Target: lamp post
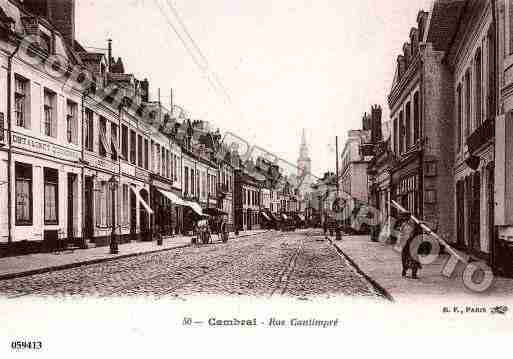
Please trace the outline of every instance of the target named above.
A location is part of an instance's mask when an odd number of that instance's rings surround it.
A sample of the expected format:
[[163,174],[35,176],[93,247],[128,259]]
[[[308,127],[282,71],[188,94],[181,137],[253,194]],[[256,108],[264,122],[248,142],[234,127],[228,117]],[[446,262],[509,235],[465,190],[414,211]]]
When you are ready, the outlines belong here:
[[111,205],[111,210],[112,228],[110,240],[110,254],[118,254],[119,250],[115,230],[116,232],[116,220],[115,209],[116,197],[116,193],[118,186],[118,181],[114,174],[109,181],[109,185],[112,192]]

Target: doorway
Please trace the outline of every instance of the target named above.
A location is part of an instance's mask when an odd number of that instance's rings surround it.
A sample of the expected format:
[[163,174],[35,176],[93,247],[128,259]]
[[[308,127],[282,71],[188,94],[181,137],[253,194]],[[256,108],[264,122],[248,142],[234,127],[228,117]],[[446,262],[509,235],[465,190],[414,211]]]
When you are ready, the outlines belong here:
[[132,240],[136,240],[137,216],[136,200],[137,201],[135,194],[134,195],[133,191],[129,191],[130,195],[130,200],[129,198],[130,204],[130,239]]
[[84,189],[85,187],[84,196],[85,203],[84,210],[84,234],[87,239],[92,239],[94,235],[93,214],[94,207],[93,188],[93,178],[90,176],[86,176],[84,180]]
[[67,189],[68,193],[67,200],[67,237],[68,241],[72,241],[75,237],[74,233],[75,225],[75,217],[74,219],[75,211],[76,197],[75,188],[77,177],[77,175],[73,173],[68,173],[67,180]]
[[[141,235],[141,239],[145,241],[150,240],[151,240],[150,231],[150,226],[149,215],[143,205],[140,205],[139,213],[140,227]],[[147,190],[143,189],[141,189],[139,193],[142,199],[143,200],[147,203],[149,203],[148,198],[149,200],[149,195]]]

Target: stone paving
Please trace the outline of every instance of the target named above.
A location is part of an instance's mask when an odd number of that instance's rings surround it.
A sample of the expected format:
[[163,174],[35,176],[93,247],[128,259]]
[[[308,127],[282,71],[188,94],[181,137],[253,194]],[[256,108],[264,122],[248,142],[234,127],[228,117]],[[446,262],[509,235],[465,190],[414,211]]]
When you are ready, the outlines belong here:
[[327,297],[342,295],[374,297],[379,296],[370,284],[356,272],[323,236],[304,232],[283,233],[272,231],[223,243],[216,243],[209,245],[183,247],[163,252],[146,254],[41,274],[0,281],[0,295],[12,298],[27,296],[71,296],[75,295],[97,297],[144,295],[182,298],[197,294],[264,296],[283,295],[303,298],[320,296]]
[[441,274],[449,258],[447,254],[439,256],[434,263],[424,265],[419,272],[419,279],[412,279],[410,274],[405,278],[401,276],[401,257],[399,252],[395,251],[392,245],[379,242],[372,242],[368,236],[356,236],[344,235],[341,241],[334,241],[335,245],[339,247],[363,272],[376,282],[397,301],[424,301],[428,298],[435,299],[441,299],[458,298],[473,301],[496,303],[502,303],[499,299],[511,299],[513,295],[513,278],[496,277],[489,289],[481,293],[470,290],[464,284],[462,276],[464,265],[459,264],[449,278]]
[[[109,254],[109,247],[94,247],[87,249],[68,250],[54,253],[41,253],[11,257],[0,258],[0,279],[18,276],[29,273],[34,273],[75,266],[85,263],[97,262],[146,253],[169,250],[189,245],[192,237],[179,235],[171,237],[165,237],[162,246],[158,246],[155,241],[147,242],[136,241],[119,245],[119,254]],[[230,240],[265,232],[265,230],[241,231],[239,236],[235,236],[233,232],[230,235]],[[213,235],[213,241],[219,241],[217,235]]]

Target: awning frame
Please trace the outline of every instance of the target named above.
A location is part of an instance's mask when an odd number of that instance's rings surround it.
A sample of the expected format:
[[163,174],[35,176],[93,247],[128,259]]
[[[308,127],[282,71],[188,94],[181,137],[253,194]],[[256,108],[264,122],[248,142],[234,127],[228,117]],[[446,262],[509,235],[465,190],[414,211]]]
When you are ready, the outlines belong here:
[[136,187],[132,185],[133,186],[129,186],[129,187],[132,191],[136,197],[137,201],[139,201],[140,205],[141,203],[145,209],[148,213],[149,215],[153,215],[154,213],[154,212],[151,208],[145,201],[139,193]]

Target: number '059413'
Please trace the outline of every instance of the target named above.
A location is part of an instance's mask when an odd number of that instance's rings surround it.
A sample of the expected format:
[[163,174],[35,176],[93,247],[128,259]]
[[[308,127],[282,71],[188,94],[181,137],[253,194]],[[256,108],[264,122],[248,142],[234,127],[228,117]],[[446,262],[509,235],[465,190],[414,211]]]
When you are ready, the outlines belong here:
[[42,342],[40,341],[12,341],[11,344],[11,349],[14,350],[38,350],[42,349]]

